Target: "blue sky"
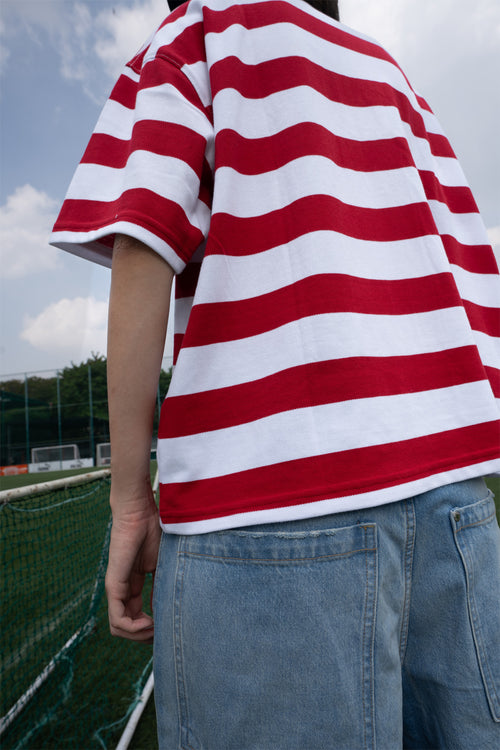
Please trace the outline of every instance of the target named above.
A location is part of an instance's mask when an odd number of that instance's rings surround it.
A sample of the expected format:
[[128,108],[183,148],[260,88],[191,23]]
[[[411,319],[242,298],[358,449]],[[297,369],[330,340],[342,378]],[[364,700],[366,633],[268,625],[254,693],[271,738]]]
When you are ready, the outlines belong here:
[[[105,100],[122,67],[169,11],[164,0],[1,0],[0,15],[0,379],[11,374],[56,369],[87,359],[91,352],[105,353],[105,333],[109,279],[107,270],[49,247],[46,241],[73,172],[81,156]],[[497,138],[500,119],[500,90],[497,79],[500,68],[500,2],[492,0],[392,0],[341,0],[342,21],[380,40],[400,62],[415,87],[428,99],[454,146],[474,192],[494,247],[500,255],[500,149]],[[168,336],[165,365],[169,364],[170,340]]]

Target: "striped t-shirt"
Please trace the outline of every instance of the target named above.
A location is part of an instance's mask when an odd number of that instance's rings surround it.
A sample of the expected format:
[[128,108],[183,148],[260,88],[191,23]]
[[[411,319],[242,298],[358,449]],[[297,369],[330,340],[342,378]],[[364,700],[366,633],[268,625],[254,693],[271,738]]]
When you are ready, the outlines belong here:
[[114,233],[125,233],[146,243],[167,260],[176,273],[175,364],[170,390],[162,408],[158,439],[161,526],[173,533],[192,533],[313,516],[389,503],[448,483],[500,471],[500,275],[477,208],[451,147],[426,102],[416,94],[394,59],[378,43],[330,19],[300,0],[191,0],[170,14],[150,41],[126,67],[107,102],[70,187],[51,240],[61,248],[110,266]]

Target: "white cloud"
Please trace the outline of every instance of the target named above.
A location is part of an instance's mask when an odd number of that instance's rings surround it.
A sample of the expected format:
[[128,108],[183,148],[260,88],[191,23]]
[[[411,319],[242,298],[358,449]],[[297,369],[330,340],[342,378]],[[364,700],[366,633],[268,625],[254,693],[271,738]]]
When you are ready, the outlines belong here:
[[61,62],[61,72],[64,78],[77,81],[81,84],[84,92],[93,101],[102,104],[109,91],[110,86],[114,83],[126,63],[141,47],[168,13],[168,6],[165,0],[134,0],[132,5],[121,5],[103,10],[93,16],[91,10],[92,6],[79,2],[65,6],[56,26],[49,30],[60,56]]
[[102,354],[106,352],[106,336],[108,305],[107,301],[100,301],[91,296],[69,299],[65,298],[49,305],[36,317],[25,316],[21,338],[40,350],[51,353],[64,353],[69,359],[84,360],[93,352]]
[[431,80],[453,67],[462,66],[467,59],[469,63],[475,64],[479,55],[490,52],[498,54],[498,43],[500,39],[500,5],[497,0],[477,0],[472,4],[467,0],[421,0],[417,3],[412,0],[379,0],[375,3],[371,0],[341,0],[340,7],[341,17],[344,22],[376,38],[405,66],[409,66],[412,73],[422,80]]
[[[21,2],[8,2],[8,30],[12,35],[20,26],[28,32],[34,44],[42,48],[49,43],[59,57],[61,74],[64,79],[78,82],[87,96],[96,103],[102,104],[109,93],[110,87],[120,73],[123,66],[139,49],[169,12],[167,0],[125,0],[101,11],[103,4],[98,2],[59,0],[53,0],[49,3],[36,0],[25,0]],[[0,45],[0,65],[2,61],[2,48],[7,56],[8,50]]]
[[94,48],[97,55],[104,65],[106,72],[114,80],[120,73],[124,63],[132,57],[152,34],[169,11],[166,0],[147,0],[140,3],[136,2],[132,7],[121,6],[111,10],[106,10],[99,13],[95,23],[98,35]]
[[[500,3],[496,0],[477,0],[472,4],[467,0],[421,0],[417,3],[412,0],[376,0],[354,0],[340,4],[341,17],[344,22],[380,41],[403,67],[417,87],[422,87],[424,92],[450,76],[460,73],[453,81],[454,94],[458,94],[465,77],[480,80],[480,71],[489,75],[488,61],[498,61],[498,47],[500,40]],[[496,75],[497,66],[493,65],[492,73]]]
[[9,56],[9,51],[7,47],[2,38],[6,32],[5,25],[0,17],[0,75],[4,73],[7,60]]
[[0,276],[4,278],[17,278],[33,274],[40,271],[54,269],[59,266],[59,252],[48,245],[48,237],[55,219],[58,203],[43,192],[28,184],[16,189],[7,199],[6,205],[0,206]]
[[65,79],[79,81],[86,85],[92,77],[93,61],[90,54],[93,35],[93,20],[88,6],[76,2],[69,11],[68,9],[61,18],[59,24],[54,29],[57,33],[58,50],[61,58],[61,73]]

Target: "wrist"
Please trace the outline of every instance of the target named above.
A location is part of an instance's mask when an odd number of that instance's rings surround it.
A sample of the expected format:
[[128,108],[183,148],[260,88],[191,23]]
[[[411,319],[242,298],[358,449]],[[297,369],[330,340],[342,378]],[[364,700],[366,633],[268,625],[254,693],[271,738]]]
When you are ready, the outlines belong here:
[[131,514],[155,511],[157,510],[153,492],[149,473],[143,472],[139,474],[132,474],[128,472],[121,472],[112,468],[111,479],[110,504],[113,515],[126,513]]

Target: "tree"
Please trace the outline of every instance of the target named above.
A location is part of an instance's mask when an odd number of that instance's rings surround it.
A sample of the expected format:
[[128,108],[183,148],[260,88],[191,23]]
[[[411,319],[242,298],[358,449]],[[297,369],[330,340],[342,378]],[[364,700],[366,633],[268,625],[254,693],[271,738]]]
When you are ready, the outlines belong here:
[[[79,447],[82,457],[92,456],[96,444],[109,441],[109,430],[106,371],[107,361],[103,355],[94,353],[86,361],[66,367],[55,376],[47,378],[32,376],[27,379],[28,403],[28,421],[25,412],[26,380],[11,380],[0,383],[2,393],[1,420],[2,454],[0,458],[1,466],[9,462],[22,463],[31,460],[27,452],[31,447],[76,443]],[[172,368],[161,371],[159,381],[160,402],[164,399],[169,387],[172,374]],[[158,423],[158,410],[155,411],[155,431]],[[29,436],[26,431],[26,420],[28,422]]]

